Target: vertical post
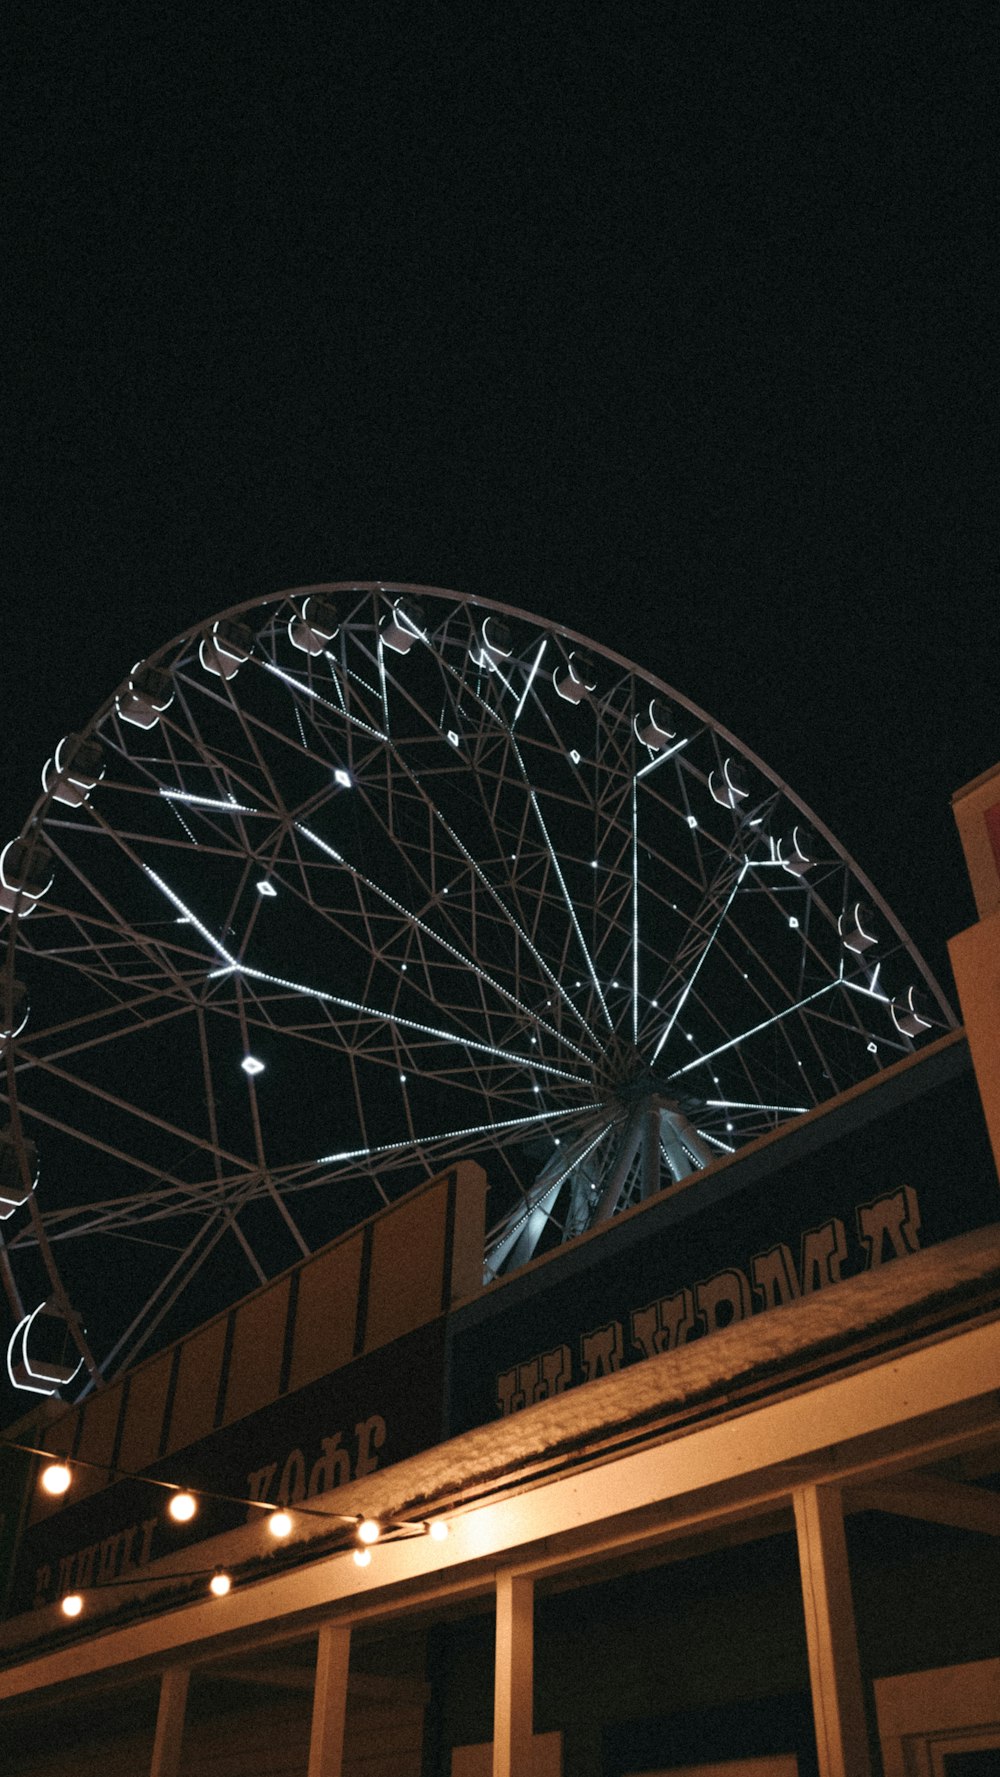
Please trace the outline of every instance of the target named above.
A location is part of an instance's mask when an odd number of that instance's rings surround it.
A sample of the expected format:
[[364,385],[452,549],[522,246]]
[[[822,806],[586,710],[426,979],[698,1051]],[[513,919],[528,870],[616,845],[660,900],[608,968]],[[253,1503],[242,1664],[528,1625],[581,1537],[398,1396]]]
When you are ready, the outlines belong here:
[[189,1668],[173,1667],[164,1671],[161,1680],[158,1710],[150,1772],[150,1777],[178,1777],[190,1675]]
[[308,1777],[342,1777],[350,1654],[350,1626],[332,1623],[321,1626],[319,1633],[308,1770]]
[[871,1765],[840,1491],[834,1487],[807,1486],[795,1490],[793,1496],[820,1777],[871,1777]]
[[533,1762],[534,1610],[534,1583],[532,1578],[507,1571],[498,1573],[496,1591],[496,1624],[493,1777],[530,1777]]

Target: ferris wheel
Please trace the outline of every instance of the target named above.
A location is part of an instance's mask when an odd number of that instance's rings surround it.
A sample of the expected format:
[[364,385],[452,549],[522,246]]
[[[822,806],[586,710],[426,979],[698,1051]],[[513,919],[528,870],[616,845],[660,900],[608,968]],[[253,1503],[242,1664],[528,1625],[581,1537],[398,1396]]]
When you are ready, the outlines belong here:
[[461,1157],[477,1157],[489,1176],[485,1282],[673,1186],[907,1053],[955,1020],[935,980],[885,904],[820,821],[727,729],[648,671],[561,626],[485,599],[418,587],[346,584],[299,589],[232,608],[137,664],[87,727],[58,746],[23,832],[0,852],[0,909],[9,922],[0,996],[6,1126],[0,1135],[0,1265],[13,1317],[7,1369],[17,1386],[42,1393],[87,1391]]

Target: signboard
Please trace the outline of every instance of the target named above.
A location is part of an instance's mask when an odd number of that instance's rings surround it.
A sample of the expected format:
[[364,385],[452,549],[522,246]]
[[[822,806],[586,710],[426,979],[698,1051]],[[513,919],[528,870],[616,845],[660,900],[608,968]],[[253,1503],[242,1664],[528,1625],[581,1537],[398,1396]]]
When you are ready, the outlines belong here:
[[451,1317],[449,1430],[453,1435],[699,1338],[728,1325],[999,1218],[1000,1193],[964,1038],[956,1035],[878,1080],[718,1167],[692,1185],[642,1207],[598,1235],[530,1268]]
[[197,1515],[189,1524],[177,1525],[165,1512],[166,1495],[139,1477],[129,1477],[69,1503],[29,1527],[23,1535],[11,1603],[14,1613],[50,1602],[69,1592],[133,1577],[150,1561],[240,1525],[259,1514],[239,1501],[261,1499],[292,1505],[442,1441],[444,1322],[442,1317],[429,1324],[184,1449],[149,1466],[147,1475],[233,1498],[200,1497]]

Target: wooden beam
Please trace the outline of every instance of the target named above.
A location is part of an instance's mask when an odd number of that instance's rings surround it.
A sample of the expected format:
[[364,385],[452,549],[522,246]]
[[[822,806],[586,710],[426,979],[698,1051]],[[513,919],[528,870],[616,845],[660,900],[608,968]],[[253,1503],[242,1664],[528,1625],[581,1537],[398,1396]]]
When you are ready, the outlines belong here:
[[329,1622],[321,1627],[318,1640],[315,1689],[307,1777],[342,1777],[350,1655],[350,1626]]
[[531,1770],[534,1756],[533,1733],[534,1662],[533,1658],[534,1584],[532,1578],[504,1569],[498,1573],[496,1591],[495,1701],[494,1708],[493,1777],[525,1777]]
[[838,1488],[808,1486],[797,1489],[793,1495],[820,1777],[871,1777],[871,1765],[841,1501]]
[[1000,1536],[1000,1493],[940,1477],[916,1473],[845,1490],[845,1511],[879,1511],[992,1536]]
[[170,1667],[162,1674],[158,1710],[150,1772],[150,1777],[178,1777],[190,1675],[188,1667]]

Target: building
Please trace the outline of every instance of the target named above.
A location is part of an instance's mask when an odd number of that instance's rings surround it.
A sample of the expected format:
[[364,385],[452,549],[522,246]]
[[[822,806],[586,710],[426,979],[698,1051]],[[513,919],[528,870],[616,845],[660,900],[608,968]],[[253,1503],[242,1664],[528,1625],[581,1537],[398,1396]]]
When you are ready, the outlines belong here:
[[[483,1178],[472,1164],[453,1169],[73,1410],[38,1414],[7,1438],[67,1456],[74,1482],[64,1498],[46,1499],[35,1487],[36,1459],[4,1452],[25,1487],[8,1618],[0,1628],[0,1729],[9,1773],[298,1774],[621,1777],[854,1777],[995,1772],[1000,1747],[1000,772],[955,799],[980,917],[951,947],[966,1028],[486,1290],[480,1286]],[[187,1524],[170,1524],[162,1504],[184,1486],[200,1509]],[[67,1618],[59,1601],[75,1594],[84,1608]]]

